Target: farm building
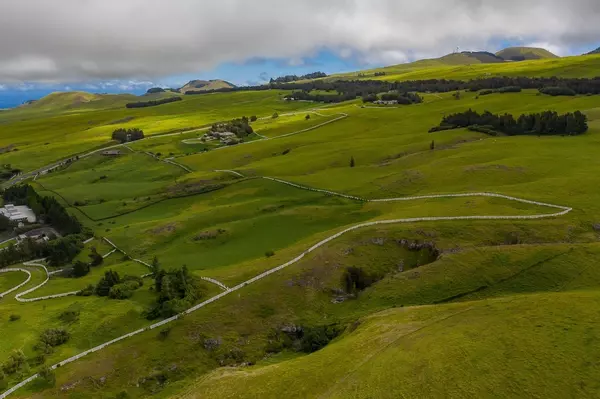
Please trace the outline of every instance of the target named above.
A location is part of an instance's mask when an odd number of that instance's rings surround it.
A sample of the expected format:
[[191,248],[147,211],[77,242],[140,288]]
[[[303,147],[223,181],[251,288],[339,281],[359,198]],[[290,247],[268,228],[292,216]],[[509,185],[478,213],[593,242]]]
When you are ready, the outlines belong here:
[[1,214],[10,220],[14,222],[24,222],[33,223],[36,221],[36,217],[33,211],[29,207],[25,206],[16,206],[12,204],[6,204],[4,207],[0,208],[0,214]]

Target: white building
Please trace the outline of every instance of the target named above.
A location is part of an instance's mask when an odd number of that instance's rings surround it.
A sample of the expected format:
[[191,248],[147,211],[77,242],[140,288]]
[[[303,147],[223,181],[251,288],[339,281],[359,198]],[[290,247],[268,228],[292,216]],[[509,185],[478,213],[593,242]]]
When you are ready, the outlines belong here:
[[36,223],[36,217],[33,211],[29,207],[25,206],[16,206],[12,204],[6,204],[4,207],[0,208],[0,214],[1,214],[10,220],[14,222],[21,222]]

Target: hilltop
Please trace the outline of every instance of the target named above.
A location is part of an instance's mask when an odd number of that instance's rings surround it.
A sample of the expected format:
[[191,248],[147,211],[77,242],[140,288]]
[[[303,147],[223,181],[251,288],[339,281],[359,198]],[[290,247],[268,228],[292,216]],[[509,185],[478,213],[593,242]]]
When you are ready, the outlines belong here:
[[588,53],[587,54],[587,55],[600,54],[600,47]]
[[558,56],[545,49],[541,48],[525,47],[511,47],[502,50],[496,53],[496,57],[497,56],[507,61],[524,61],[529,60],[550,59],[559,58]]
[[125,102],[135,100],[137,96],[130,94],[97,94],[80,91],[74,91],[72,92],[54,92],[47,95],[36,101],[30,101],[18,108],[23,110],[50,111],[65,111],[90,106],[87,108],[104,108],[121,105]]
[[189,91],[207,91],[226,88],[232,88],[237,87],[229,82],[218,79],[214,80],[192,80],[179,89],[179,93],[180,92],[184,94]]

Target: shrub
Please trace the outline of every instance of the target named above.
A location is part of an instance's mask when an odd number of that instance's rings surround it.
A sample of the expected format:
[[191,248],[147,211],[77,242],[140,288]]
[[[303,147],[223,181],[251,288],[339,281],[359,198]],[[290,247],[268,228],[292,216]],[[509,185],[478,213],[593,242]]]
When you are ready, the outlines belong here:
[[310,120],[311,118],[310,114],[308,114],[305,116],[305,120]]
[[166,340],[168,337],[171,331],[171,327],[166,327],[159,331],[157,338],[162,341]]
[[544,87],[539,89],[540,93],[552,96],[575,96],[577,93],[572,89],[568,87],[561,86],[558,86],[554,87]]
[[279,116],[280,115],[276,112],[272,115],[272,119],[277,119]]
[[110,270],[105,273],[104,278],[101,278],[96,287],[96,294],[99,296],[108,296],[112,287],[120,282],[120,278],[117,272]]
[[265,252],[265,257],[269,258],[274,256],[275,254],[275,252],[271,250]]
[[45,329],[40,336],[40,343],[46,346],[53,347],[59,346],[65,343],[70,339],[70,335],[65,329],[61,328],[56,328],[52,329]]
[[258,119],[256,115],[254,115],[250,117],[250,121],[253,122],[257,121]]
[[291,151],[291,149],[287,149],[283,151],[282,154],[282,155],[286,155],[290,153]]
[[370,275],[361,268],[355,267],[347,267],[342,276],[342,285],[344,289],[347,293],[356,293],[365,289],[372,285],[376,281],[375,277]]
[[497,90],[498,93],[515,93],[522,92],[522,88],[518,86],[505,86],[507,87],[502,87],[498,89]]
[[80,312],[81,311],[64,311],[59,315],[59,319],[64,323],[71,323],[75,322],[79,320]]
[[77,296],[92,296],[95,292],[95,287],[92,285],[88,285],[88,286],[77,293]]
[[340,334],[342,330],[337,326],[320,326],[316,327],[303,327],[303,334],[300,347],[302,352],[308,353],[312,353],[321,349]]
[[21,319],[21,316],[17,314],[11,314],[9,317],[9,321],[13,322],[16,321],[17,321]]
[[353,168],[355,167],[355,158],[354,160],[353,155],[350,160],[350,167]]
[[18,371],[27,371],[28,367],[24,353],[20,350],[14,350],[9,357],[6,362],[2,364],[2,370],[5,374],[10,375],[15,373]]
[[126,276],[120,281],[122,282],[111,287],[108,296],[112,299],[128,299],[133,295],[134,291],[143,285],[143,281],[140,277]]
[[56,378],[55,373],[50,367],[46,366],[40,370],[39,375],[39,376],[44,383],[47,387],[54,387],[56,383]]
[[76,261],[73,265],[71,271],[71,276],[75,278],[79,278],[84,276],[87,275],[90,271],[90,265],[81,261]]

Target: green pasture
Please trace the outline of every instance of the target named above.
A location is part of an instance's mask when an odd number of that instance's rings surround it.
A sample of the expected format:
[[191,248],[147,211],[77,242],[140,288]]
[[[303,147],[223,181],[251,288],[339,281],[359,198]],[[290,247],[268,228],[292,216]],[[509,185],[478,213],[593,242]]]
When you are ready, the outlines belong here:
[[52,101],[44,107],[28,109],[20,109],[3,113],[3,121],[0,125],[0,147],[12,146],[12,151],[2,155],[3,162],[26,171],[35,169],[75,154],[84,152],[106,145],[110,142],[112,131],[118,128],[142,128],[147,136],[179,130],[188,130],[243,116],[271,116],[274,112],[283,113],[313,107],[313,103],[297,102],[287,102],[282,99],[285,92],[270,90],[259,92],[243,92],[185,96],[183,101],[154,107],[131,109],[125,108],[125,103],[131,101],[111,100],[91,101],[73,109],[64,110],[65,98],[53,99],[59,103],[56,109],[51,107]]
[[[411,63],[346,74],[333,75],[332,78],[353,78],[398,81],[432,79],[444,79],[465,80],[495,76],[508,76],[551,77],[555,76],[569,78],[576,78],[583,77],[592,78],[598,76],[598,68],[600,64],[600,56],[595,55],[581,56],[534,60],[529,61],[483,64],[467,57],[442,57],[441,59],[423,60]],[[386,72],[383,76],[373,76],[378,72]],[[360,72],[365,76],[357,76]]]
[[14,272],[0,273],[0,294],[14,287],[23,282],[27,279],[27,275],[22,272],[16,271]]

